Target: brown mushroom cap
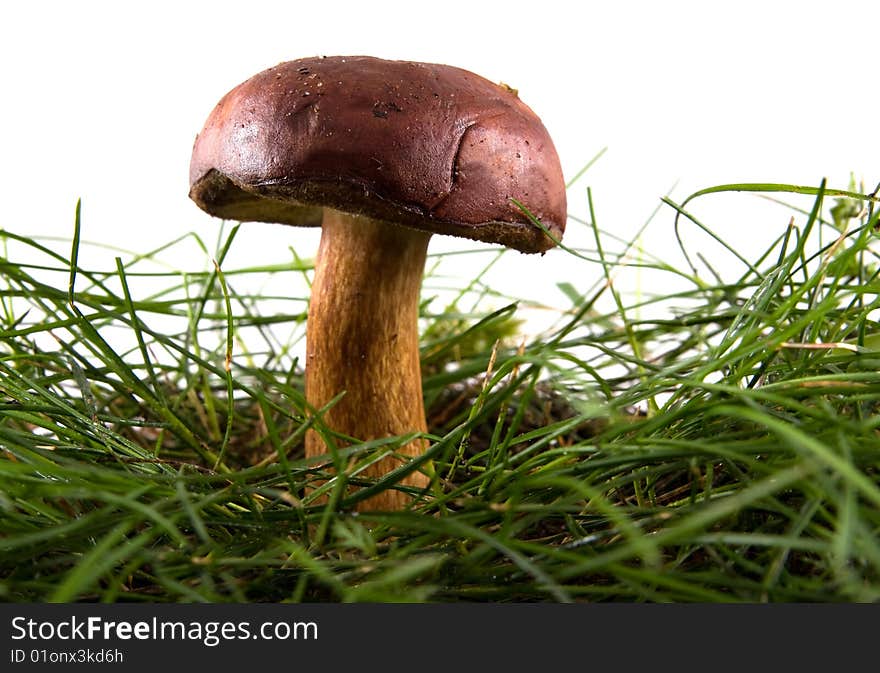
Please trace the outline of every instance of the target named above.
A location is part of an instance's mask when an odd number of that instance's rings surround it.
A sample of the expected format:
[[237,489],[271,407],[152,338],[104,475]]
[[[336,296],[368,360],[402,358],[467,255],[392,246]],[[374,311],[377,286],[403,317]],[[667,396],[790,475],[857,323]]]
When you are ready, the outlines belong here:
[[549,135],[538,117],[510,90],[457,67],[358,56],[306,58],[283,63],[258,74],[233,89],[217,104],[195,142],[190,171],[190,197],[206,212],[228,219],[275,222],[304,226],[319,226],[324,206],[428,231],[507,245],[524,252],[543,252],[555,243],[510,200],[520,201],[557,239],[562,237],[566,219],[566,195],[559,159]]

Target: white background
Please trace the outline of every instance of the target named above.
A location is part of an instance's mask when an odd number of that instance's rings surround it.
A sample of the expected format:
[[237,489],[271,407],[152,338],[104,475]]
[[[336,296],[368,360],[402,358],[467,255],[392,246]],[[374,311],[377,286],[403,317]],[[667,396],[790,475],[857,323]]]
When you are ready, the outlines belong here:
[[[216,101],[235,84],[280,61],[311,55],[359,54],[452,64],[511,85],[541,117],[555,141],[568,179],[605,147],[609,149],[569,192],[570,213],[586,217],[586,187],[591,187],[600,226],[628,238],[646,221],[666,192],[679,201],[698,188],[729,182],[782,182],[815,186],[825,176],[832,186],[846,188],[851,172],[871,191],[880,179],[878,128],[878,32],[880,3],[847,1],[631,2],[441,0],[437,2],[344,1],[78,2],[30,2],[3,3],[0,18],[1,228],[34,236],[71,236],[75,200],[83,197],[83,239],[143,251],[192,229],[213,244],[218,224],[188,201],[188,165],[193,139]],[[555,251],[543,256],[506,255],[493,280],[511,295],[540,293],[549,303],[566,303],[555,283],[567,281],[581,287],[600,273]],[[790,214],[749,195],[707,198],[694,204],[692,210],[737,245],[748,246],[782,232]],[[315,232],[257,223],[240,231],[233,262],[285,261],[292,244],[305,258],[315,253]],[[672,245],[672,212],[664,206],[642,240],[648,251],[680,262]],[[198,270],[211,262],[198,248],[180,246],[175,263]],[[112,270],[115,251],[93,246],[82,252],[91,265]],[[572,245],[590,247],[591,231],[572,221],[565,239]],[[458,271],[464,280],[475,273],[465,255]],[[432,251],[458,246],[435,237]]]

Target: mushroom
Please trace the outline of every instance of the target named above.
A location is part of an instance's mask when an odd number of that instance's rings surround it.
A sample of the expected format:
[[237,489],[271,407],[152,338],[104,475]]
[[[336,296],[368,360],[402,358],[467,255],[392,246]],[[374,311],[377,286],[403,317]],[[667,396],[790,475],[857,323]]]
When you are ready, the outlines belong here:
[[[308,313],[305,373],[306,401],[316,411],[339,399],[323,412],[322,421],[335,437],[367,441],[427,431],[420,372],[417,312],[429,238],[434,232],[501,244],[526,253],[545,252],[563,235],[566,217],[566,194],[557,152],[541,121],[508,86],[495,84],[471,72],[446,65],[342,56],[306,58],[282,63],[252,77],[226,94],[213,110],[193,146],[189,195],[200,208],[219,218],[322,227]],[[412,492],[430,485],[429,475],[417,468],[400,480],[403,489],[387,489],[356,504],[358,509],[402,509],[412,500]],[[375,479],[427,450],[427,440],[419,437],[358,473]],[[311,428],[306,435],[306,457],[322,456],[328,452],[320,433]],[[543,227],[536,226],[513,199],[524,205]]]

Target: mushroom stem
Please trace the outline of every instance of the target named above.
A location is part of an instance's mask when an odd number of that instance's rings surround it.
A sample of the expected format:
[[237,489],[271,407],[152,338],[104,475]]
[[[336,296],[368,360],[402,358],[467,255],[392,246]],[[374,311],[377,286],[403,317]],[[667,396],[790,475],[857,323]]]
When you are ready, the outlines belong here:
[[[326,208],[324,212],[323,229],[316,261],[307,325],[306,400],[317,411],[343,392],[344,396],[323,414],[323,423],[333,432],[366,441],[426,430],[419,355],[418,310],[421,284],[430,234]],[[416,456],[425,452],[427,441],[419,439],[400,447],[396,456],[388,456],[370,465],[358,474],[376,478],[403,464],[402,456]],[[357,504],[359,510],[402,509],[411,499],[408,494],[390,488]],[[314,457],[328,453],[322,437],[313,429],[306,434],[306,457]],[[402,480],[402,484],[424,488],[430,479],[418,469]]]

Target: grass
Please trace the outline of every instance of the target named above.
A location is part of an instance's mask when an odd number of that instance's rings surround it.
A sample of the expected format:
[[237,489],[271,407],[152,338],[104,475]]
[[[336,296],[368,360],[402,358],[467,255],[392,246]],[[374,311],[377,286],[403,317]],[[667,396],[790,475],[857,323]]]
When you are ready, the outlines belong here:
[[[785,185],[727,185],[693,195],[707,200],[720,192],[758,191],[777,199],[809,197],[810,208],[792,211],[792,223],[760,256],[747,258],[689,212],[690,201],[664,203],[676,232],[699,231],[745,271],[730,279],[680,238],[683,264],[649,258],[634,241],[620,241],[601,229],[591,207],[589,222],[570,224],[591,234],[595,244],[552,254],[571,256],[584,272],[558,285],[571,304],[556,312],[548,330],[524,340],[519,323],[528,307],[489,290],[479,274],[438,313],[429,293],[444,283],[438,275],[426,278],[422,346],[424,386],[437,484],[433,495],[398,513],[352,513],[350,497],[324,504],[303,489],[326,476],[301,453],[307,415],[297,349],[302,347],[307,291],[287,301],[261,290],[237,291],[251,279],[308,278],[311,265],[292,251],[290,264],[257,268],[226,268],[238,228],[224,234],[213,252],[193,234],[142,256],[123,254],[101,271],[79,265],[79,210],[73,245],[60,252],[28,237],[3,230],[0,263],[0,599],[5,601],[250,602],[317,601],[641,601],[716,602],[875,601],[880,599],[880,354],[876,197]],[[217,266],[188,272],[160,267],[163,255],[183,241],[197,242]],[[671,277],[678,288],[662,297],[618,292],[617,279],[637,271]],[[345,449],[363,464],[394,448],[397,438]],[[391,489],[398,474],[371,486]]]

